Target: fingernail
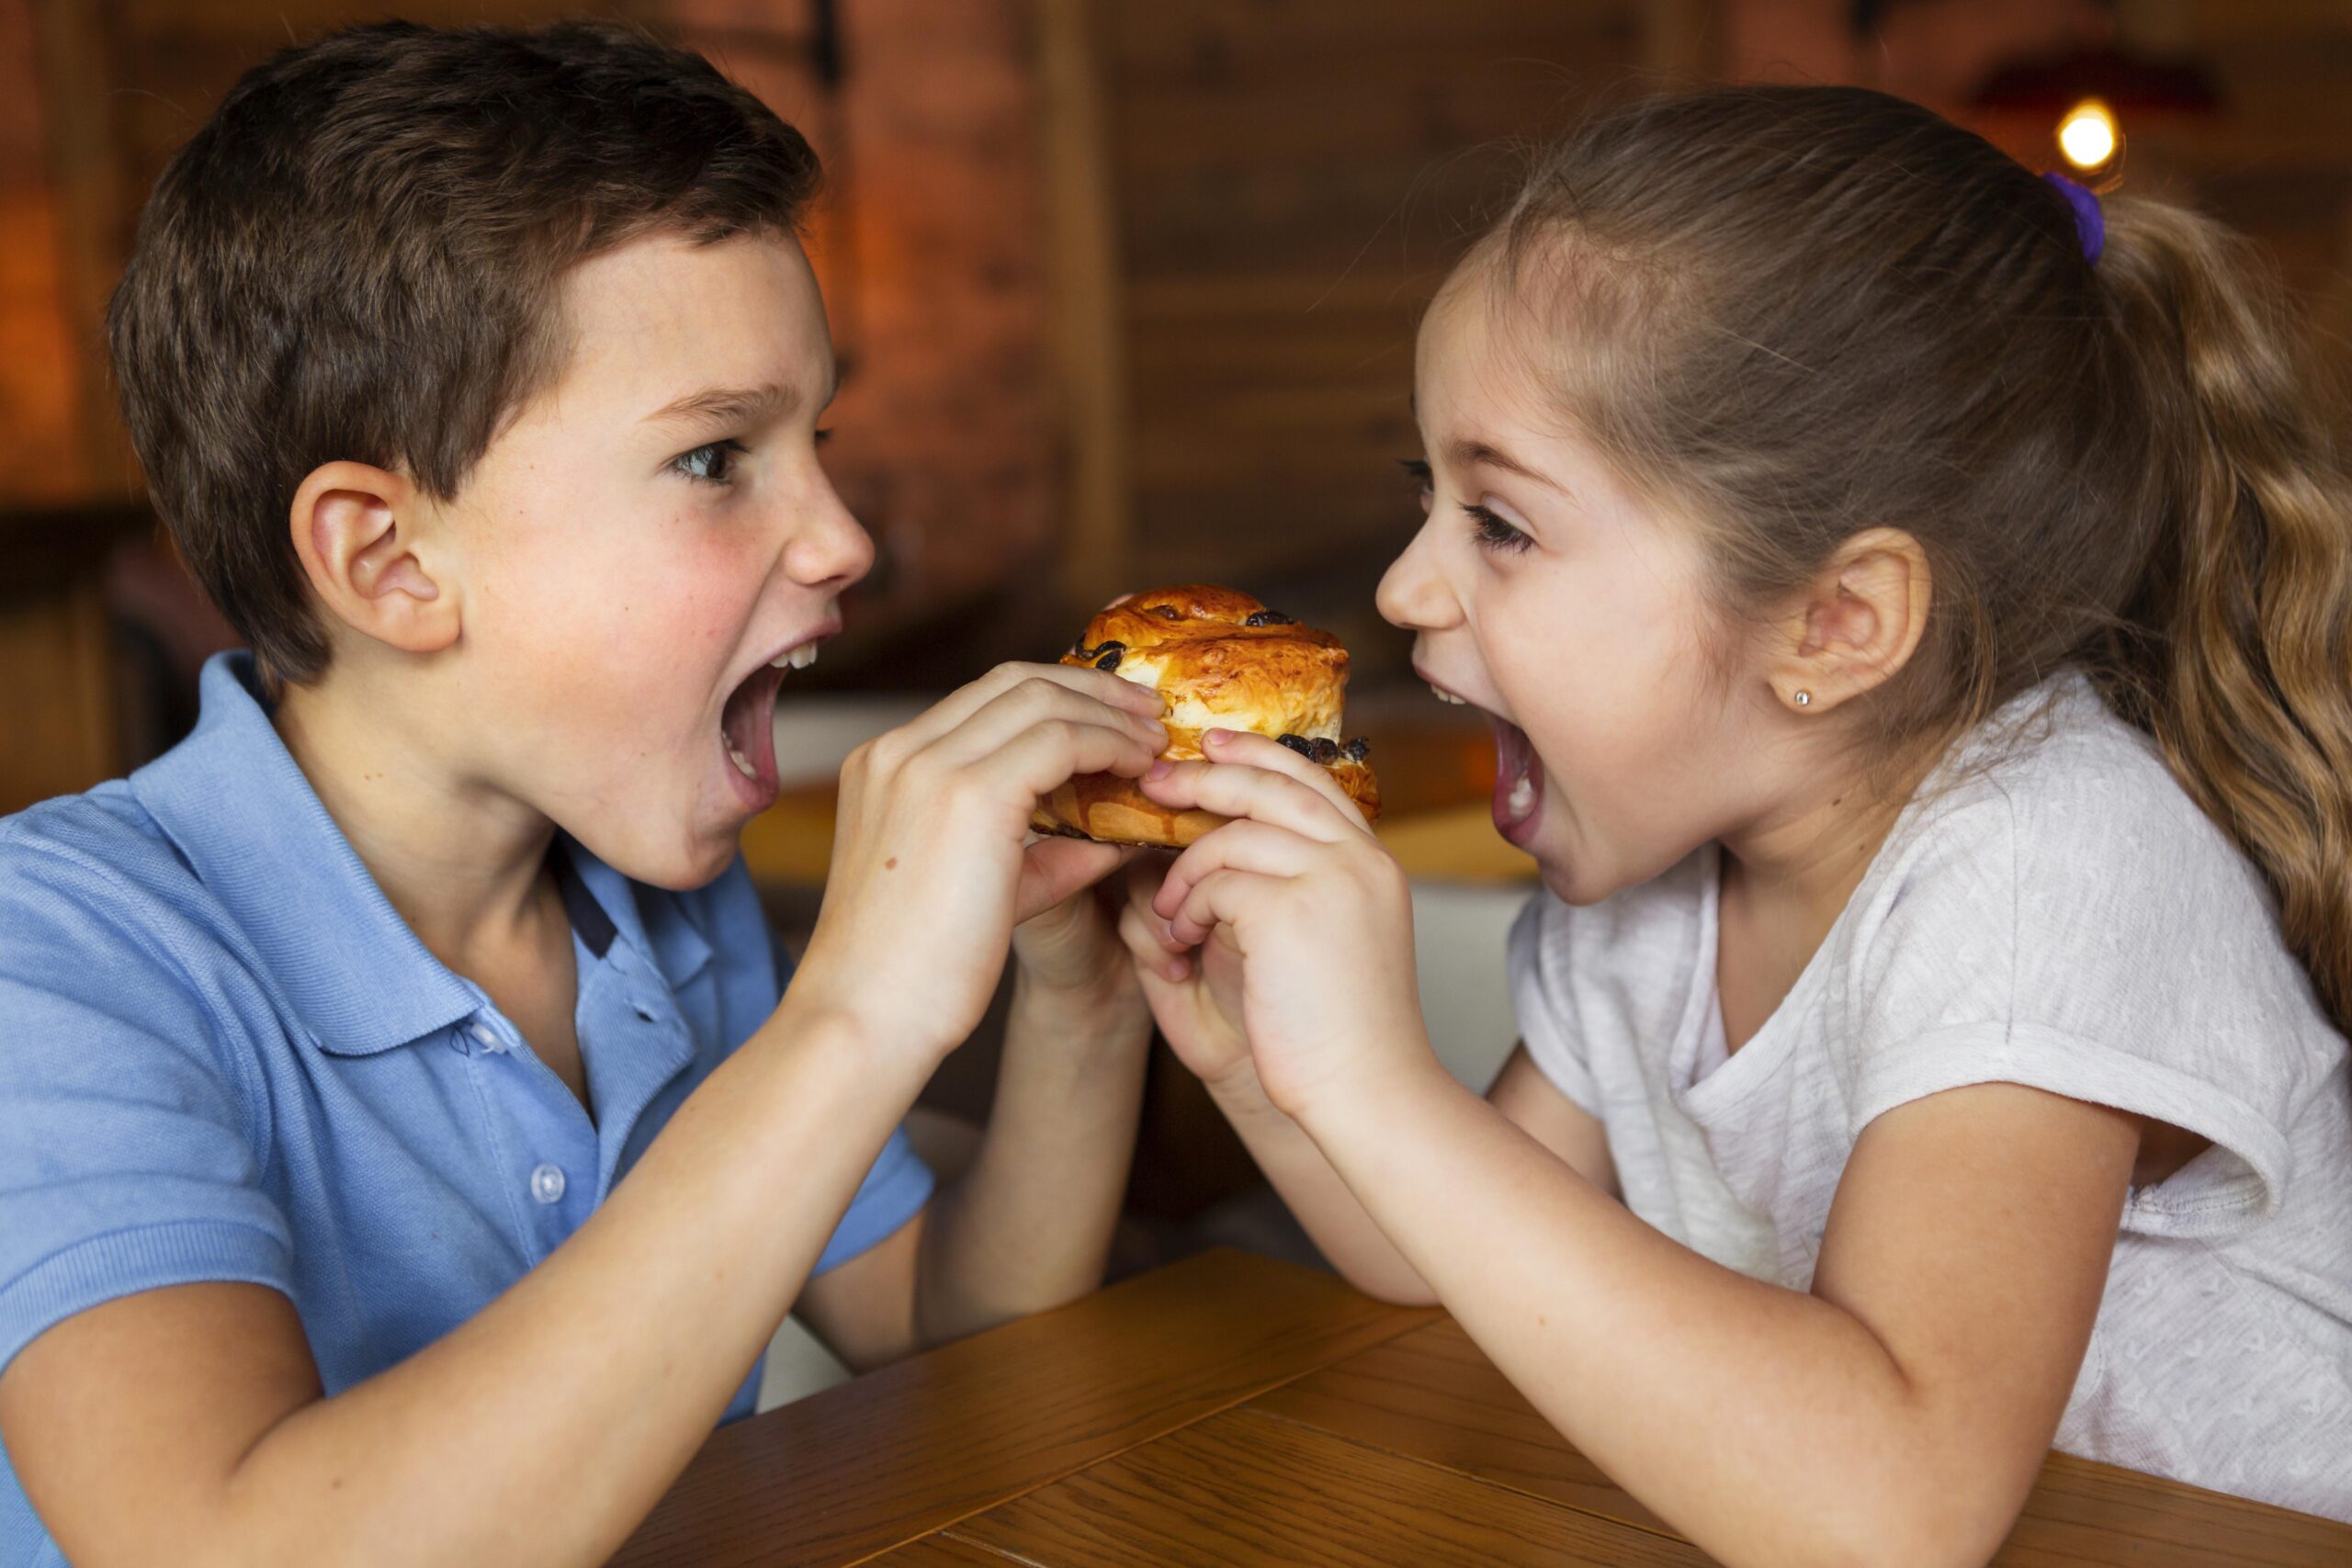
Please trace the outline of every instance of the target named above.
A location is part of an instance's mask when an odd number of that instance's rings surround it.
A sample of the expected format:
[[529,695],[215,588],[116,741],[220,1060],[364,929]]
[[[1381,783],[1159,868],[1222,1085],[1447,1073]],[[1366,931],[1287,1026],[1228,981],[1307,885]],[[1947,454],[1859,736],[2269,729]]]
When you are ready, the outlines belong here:
[[1144,776],[1147,782],[1153,782],[1162,779],[1173,772],[1173,763],[1164,758],[1154,761]]
[[1230,739],[1233,732],[1223,728],[1211,728],[1204,732],[1204,743],[1222,744]]

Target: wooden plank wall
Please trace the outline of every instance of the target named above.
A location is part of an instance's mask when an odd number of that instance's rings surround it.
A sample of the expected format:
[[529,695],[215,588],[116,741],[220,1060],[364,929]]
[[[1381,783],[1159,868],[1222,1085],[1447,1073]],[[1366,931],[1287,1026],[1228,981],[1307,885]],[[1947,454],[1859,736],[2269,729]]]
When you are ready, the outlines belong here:
[[[1133,573],[1138,584],[1207,577],[1287,592],[1294,606],[1352,618],[1360,668],[1396,662],[1369,616],[1370,583],[1419,517],[1396,460],[1417,450],[1408,408],[1415,325],[1423,304],[1471,234],[1516,181],[1522,141],[1562,126],[1597,90],[1626,87],[1651,56],[1640,6],[1626,0],[1566,0],[1535,6],[1512,0],[1361,0],[1340,6],[1303,0],[1104,0],[1095,11],[1105,76],[1133,412]],[[1329,610],[1297,600],[1329,587]]]

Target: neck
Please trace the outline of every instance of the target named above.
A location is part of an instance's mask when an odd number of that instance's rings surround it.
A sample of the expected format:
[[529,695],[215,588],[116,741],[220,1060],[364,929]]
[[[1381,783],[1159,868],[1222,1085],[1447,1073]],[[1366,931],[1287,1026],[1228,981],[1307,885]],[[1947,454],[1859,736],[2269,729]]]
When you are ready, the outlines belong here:
[[1769,916],[1769,925],[1809,955],[1826,936],[1855,892],[1926,771],[1925,763],[1894,770],[1890,779],[1875,790],[1862,774],[1850,771],[1830,790],[1797,790],[1788,805],[1723,838],[1722,895],[1738,900],[1750,914]]
[[401,723],[399,705],[361,700],[332,672],[320,686],[287,686],[272,716],[275,728],[320,799],[395,909],[435,955],[458,973],[475,972],[478,959],[537,942],[557,900],[545,863],[555,829],[547,818],[479,779],[465,777]]

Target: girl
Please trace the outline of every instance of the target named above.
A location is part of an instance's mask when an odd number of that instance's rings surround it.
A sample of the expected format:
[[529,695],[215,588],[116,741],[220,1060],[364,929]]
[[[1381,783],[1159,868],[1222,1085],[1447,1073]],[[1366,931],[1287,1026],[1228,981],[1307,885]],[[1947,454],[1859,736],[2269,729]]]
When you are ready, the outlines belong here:
[[1427,521],[1379,596],[1439,694],[1488,710],[1498,738],[1498,829],[1537,859],[1546,886],[1515,928],[1510,957],[1524,1040],[1482,1102],[1440,1068],[1419,1020],[1406,878],[1315,769],[1268,740],[1212,733],[1208,762],[1156,769],[1155,796],[1244,818],[1204,838],[1128,909],[1124,931],[1161,1023],[1334,1263],[1374,1294],[1444,1304],[1565,1436],[1701,1546],[1734,1562],[1980,1562],[2006,1535],[2048,1447],[2352,1518],[2352,1119],[2342,1028],[2352,1001],[2352,502],[2291,324],[2239,239],[2179,209],[2041,182],[1985,142],[1916,107],[1858,89],[1739,87],[1641,105],[1600,118],[1549,159],[1442,288],[1419,332],[1416,392]]

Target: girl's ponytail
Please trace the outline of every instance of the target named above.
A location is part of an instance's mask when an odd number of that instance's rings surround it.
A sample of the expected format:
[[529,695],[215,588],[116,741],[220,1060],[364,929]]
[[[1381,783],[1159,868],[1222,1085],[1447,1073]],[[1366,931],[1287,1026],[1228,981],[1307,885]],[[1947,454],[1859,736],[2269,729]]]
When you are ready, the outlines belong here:
[[2160,470],[2142,491],[2165,510],[2143,576],[2099,673],[2109,702],[2156,739],[2179,782],[2264,873],[2277,897],[2285,937],[2338,1028],[2352,1032],[2352,499],[2324,389],[2294,310],[2251,244],[2218,223],[2163,202],[2125,198],[2109,203],[2106,247],[2097,265],[2154,425],[2148,448]]

